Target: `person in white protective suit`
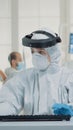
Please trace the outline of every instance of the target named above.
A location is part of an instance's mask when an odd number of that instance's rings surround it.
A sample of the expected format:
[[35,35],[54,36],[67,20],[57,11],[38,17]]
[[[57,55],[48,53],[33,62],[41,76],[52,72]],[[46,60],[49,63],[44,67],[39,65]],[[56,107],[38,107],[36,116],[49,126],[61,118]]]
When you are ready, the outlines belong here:
[[44,114],[53,114],[52,106],[56,103],[62,103],[70,105],[73,105],[73,73],[70,72],[64,68],[61,68],[59,65],[60,58],[61,54],[59,46],[59,42],[61,42],[61,40],[59,36],[54,33],[50,31],[43,30],[39,30],[34,32],[29,35],[26,35],[22,40],[23,45],[26,46],[31,47],[32,56],[32,60],[34,67],[30,69],[24,70],[24,71],[19,73],[18,75],[7,82],[5,84],[1,90],[0,93],[0,115],[14,115],[19,114],[23,107],[24,109],[24,113],[25,115]]

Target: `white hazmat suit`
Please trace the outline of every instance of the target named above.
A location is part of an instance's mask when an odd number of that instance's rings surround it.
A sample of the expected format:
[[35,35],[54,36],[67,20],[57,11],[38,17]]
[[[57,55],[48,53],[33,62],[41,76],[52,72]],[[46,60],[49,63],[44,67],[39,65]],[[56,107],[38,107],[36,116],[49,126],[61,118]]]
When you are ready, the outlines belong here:
[[[50,55],[51,61],[48,67],[48,68],[43,71],[36,68],[35,67],[30,69],[25,70],[17,75],[7,82],[5,84],[1,90],[0,91],[0,115],[8,115],[19,114],[23,107],[24,109],[24,113],[25,115],[38,114],[51,114],[53,113],[52,106],[55,103],[64,103],[68,104],[73,105],[73,73],[64,68],[61,68],[59,65],[60,56],[60,52],[58,44],[56,44],[56,45],[49,48],[49,47],[45,49],[48,53]],[[38,60],[37,62],[39,62]]]

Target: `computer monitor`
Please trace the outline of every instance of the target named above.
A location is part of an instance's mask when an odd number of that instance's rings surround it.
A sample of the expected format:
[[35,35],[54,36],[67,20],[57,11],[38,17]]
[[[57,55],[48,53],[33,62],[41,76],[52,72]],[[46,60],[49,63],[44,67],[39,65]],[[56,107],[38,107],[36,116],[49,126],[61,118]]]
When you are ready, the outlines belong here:
[[70,33],[69,42],[69,53],[73,54],[73,33]]

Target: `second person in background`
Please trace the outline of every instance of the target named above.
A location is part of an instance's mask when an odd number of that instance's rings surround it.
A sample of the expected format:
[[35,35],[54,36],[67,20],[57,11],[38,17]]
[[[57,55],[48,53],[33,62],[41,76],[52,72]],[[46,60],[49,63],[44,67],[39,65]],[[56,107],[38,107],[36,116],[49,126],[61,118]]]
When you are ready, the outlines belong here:
[[5,72],[7,76],[7,79],[9,79],[13,77],[15,75],[20,71],[24,69],[25,67],[25,63],[24,65],[23,59],[20,53],[18,52],[11,52],[8,57],[8,61],[9,61],[11,67],[5,69]]

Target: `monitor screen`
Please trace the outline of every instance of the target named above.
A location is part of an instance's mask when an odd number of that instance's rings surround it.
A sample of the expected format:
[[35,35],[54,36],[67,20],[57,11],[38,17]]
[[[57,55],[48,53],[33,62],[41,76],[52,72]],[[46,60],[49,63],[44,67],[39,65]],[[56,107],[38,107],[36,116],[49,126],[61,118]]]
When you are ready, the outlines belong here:
[[73,33],[70,33],[70,44],[73,44]]
[[72,53],[73,55],[73,33],[70,33],[69,44],[69,53]]

